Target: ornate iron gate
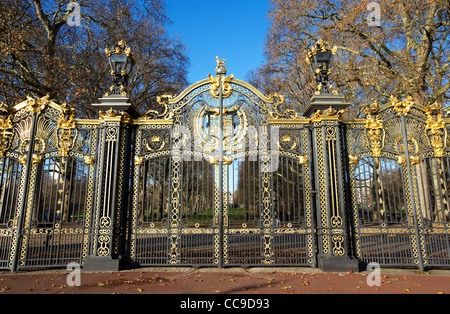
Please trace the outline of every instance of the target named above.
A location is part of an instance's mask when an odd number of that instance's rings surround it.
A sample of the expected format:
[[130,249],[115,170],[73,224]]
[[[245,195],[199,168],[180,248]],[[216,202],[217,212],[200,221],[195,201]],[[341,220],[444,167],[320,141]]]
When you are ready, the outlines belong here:
[[388,266],[417,266],[423,268],[429,266],[450,266],[449,205],[449,185],[450,169],[447,131],[440,107],[426,108],[412,103],[410,97],[402,101],[392,98],[390,103],[382,107],[376,104],[372,105],[367,112],[367,120],[349,123],[347,136],[351,164],[350,173],[355,234],[356,254],[362,261],[375,262]]
[[308,155],[310,142],[308,130],[300,123],[285,123],[278,119],[291,112],[279,112],[278,106],[283,100],[281,96],[265,97],[253,87],[226,74],[224,62],[218,60],[217,74],[195,84],[175,98],[163,96],[158,99],[162,111],[150,110],[145,118],[137,119],[132,208],[131,248],[130,253],[132,259],[142,265],[313,265],[315,261],[312,218],[309,194],[310,185]]
[[345,120],[340,109],[346,105],[340,96],[328,94],[314,96],[304,118],[292,110],[280,110],[284,100],[280,95],[265,96],[247,83],[226,75],[225,62],[218,60],[216,74],[189,87],[177,97],[163,96],[158,98],[159,110],[149,110],[144,117],[136,117],[125,95],[115,93],[100,99],[98,119],[74,119],[74,112],[67,104],[59,105],[45,98],[31,98],[11,108],[0,104],[0,268],[14,270],[33,267],[63,267],[72,262],[80,263],[87,269],[106,270],[119,269],[119,260],[135,262],[140,265],[191,265],[222,266],[294,265],[354,269],[358,262],[376,262],[384,266],[450,267],[450,120],[442,117],[442,110],[437,104],[428,108],[412,103],[410,98],[400,101],[394,98],[382,108],[375,103],[367,109],[367,119]]
[[75,123],[72,110],[66,105],[60,106],[44,98],[36,100],[31,98],[15,106],[11,114],[6,106],[2,106],[0,161],[0,200],[1,204],[0,231],[0,267],[14,270],[19,268],[65,266],[71,262],[82,263],[89,251],[90,223],[92,204],[92,193],[95,182],[95,170],[92,161],[96,151],[96,124],[89,121]]

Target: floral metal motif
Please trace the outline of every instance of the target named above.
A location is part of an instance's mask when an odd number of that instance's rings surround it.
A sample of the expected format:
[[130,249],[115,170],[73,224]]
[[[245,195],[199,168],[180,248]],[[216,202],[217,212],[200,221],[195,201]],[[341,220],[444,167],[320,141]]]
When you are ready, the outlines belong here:
[[406,99],[405,99],[401,101],[396,98],[397,97],[391,96],[390,98],[391,104],[396,112],[400,115],[407,115],[412,107],[413,107],[414,103],[411,96],[407,96]]
[[61,157],[68,157],[69,152],[73,146],[77,135],[76,123],[74,119],[75,112],[69,105],[64,104],[61,106],[64,110],[61,113],[61,119],[57,122],[58,145],[59,151]]
[[383,146],[383,140],[385,135],[385,131],[383,127],[383,120],[377,118],[378,113],[379,105],[375,103],[370,108],[366,113],[369,113],[366,120],[366,127],[368,135],[369,140],[371,144],[372,153],[374,157],[380,157]]
[[8,107],[6,104],[2,103],[0,105],[0,158],[6,157],[5,156],[5,154],[7,150],[10,146],[11,139],[13,135],[13,125],[11,120],[11,116],[8,113]]
[[428,118],[426,122],[425,129],[428,130],[428,134],[430,141],[430,143],[434,151],[436,157],[443,157],[447,134],[446,125],[442,117],[441,107],[443,106],[436,103],[431,106],[427,112],[427,116]]

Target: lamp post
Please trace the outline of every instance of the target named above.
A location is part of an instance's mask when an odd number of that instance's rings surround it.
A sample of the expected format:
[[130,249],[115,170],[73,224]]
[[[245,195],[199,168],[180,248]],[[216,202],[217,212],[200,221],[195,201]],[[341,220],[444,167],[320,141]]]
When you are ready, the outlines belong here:
[[320,39],[308,53],[306,60],[310,65],[315,77],[317,85],[310,103],[302,115],[311,119],[313,125],[311,134],[312,140],[312,159],[314,163],[314,170],[313,185],[316,192],[311,200],[317,215],[318,251],[317,259],[319,268],[325,271],[358,271],[358,259],[354,257],[355,250],[350,238],[351,219],[350,215],[351,211],[349,183],[345,180],[349,177],[349,159],[346,140],[346,127],[342,119],[343,110],[349,106],[338,92],[332,88],[330,76],[333,64],[333,60],[337,47],[331,48]]
[[98,136],[98,149],[95,158],[97,177],[97,185],[96,198],[92,210],[93,223],[92,236],[92,248],[84,263],[84,270],[89,272],[106,271],[118,271],[122,262],[127,262],[125,237],[127,225],[128,191],[128,185],[122,182],[129,182],[130,178],[132,127],[132,120],[138,118],[139,114],[128,98],[126,87],[128,83],[130,73],[134,64],[130,48],[126,46],[126,42],[122,40],[112,49],[105,49],[113,78],[113,84],[110,89],[93,107],[97,110],[99,115]]

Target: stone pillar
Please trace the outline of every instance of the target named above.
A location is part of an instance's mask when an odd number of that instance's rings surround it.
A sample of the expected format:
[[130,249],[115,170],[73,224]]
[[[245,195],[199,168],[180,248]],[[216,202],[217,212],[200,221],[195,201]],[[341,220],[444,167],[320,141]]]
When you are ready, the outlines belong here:
[[92,230],[91,243],[89,254],[84,263],[84,271],[90,272],[111,271],[119,270],[121,262],[125,260],[125,247],[126,221],[128,198],[131,150],[131,120],[139,115],[126,96],[118,95],[112,95],[100,98],[100,103],[92,105],[98,110],[100,123],[98,139],[99,137],[98,153],[94,161],[97,165],[96,189],[91,230]]
[[342,120],[343,109],[347,108],[349,104],[344,102],[342,96],[329,94],[314,96],[309,106],[304,113],[306,117],[311,118],[314,165],[314,183],[316,194],[315,206],[317,215],[318,257],[318,267],[325,271],[358,271],[358,260],[353,257],[351,246],[351,237],[349,219],[351,215],[351,206],[347,205],[349,200],[348,187],[349,183],[348,176],[348,154],[345,141],[345,126]]

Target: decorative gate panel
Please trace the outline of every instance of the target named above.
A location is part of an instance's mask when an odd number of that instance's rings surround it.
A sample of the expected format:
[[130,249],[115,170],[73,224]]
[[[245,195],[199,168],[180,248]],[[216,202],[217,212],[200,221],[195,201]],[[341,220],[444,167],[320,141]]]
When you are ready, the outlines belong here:
[[350,149],[350,170],[353,212],[355,227],[356,255],[366,262],[377,262],[382,265],[395,266],[417,266],[421,268],[428,266],[448,266],[450,262],[449,256],[450,246],[448,230],[449,226],[448,207],[449,196],[448,191],[448,177],[449,173],[448,152],[445,148],[446,134],[445,125],[439,109],[430,109],[413,104],[409,98],[402,101],[392,98],[391,103],[381,108],[375,104],[367,111],[368,117],[364,122],[349,124],[348,141]]
[[135,168],[133,186],[131,244],[130,254],[132,259],[141,265],[244,265],[281,264],[312,265],[314,261],[313,231],[309,198],[309,166],[306,154],[309,148],[308,130],[297,124],[278,125],[287,112],[279,112],[278,106],[282,101],[282,96],[265,97],[250,85],[226,75],[223,61],[218,60],[217,75],[194,84],[177,97],[165,96],[157,98],[162,110],[150,110],[145,118],[136,119]]
[[[8,131],[3,133],[4,144],[0,166],[2,174],[1,197],[1,213],[2,231],[1,252],[2,268],[16,269],[30,267],[65,266],[71,262],[77,262],[81,264],[88,251],[90,220],[95,173],[92,160],[95,154],[96,140],[95,122],[78,123],[73,118],[73,113],[68,106],[60,106],[44,98],[38,100],[30,99],[14,107],[14,111],[3,120],[3,127]],[[5,134],[11,135],[5,139]]]

